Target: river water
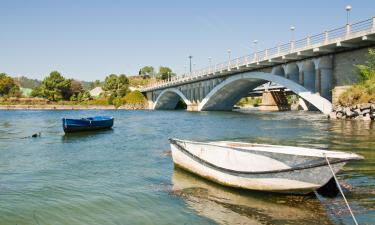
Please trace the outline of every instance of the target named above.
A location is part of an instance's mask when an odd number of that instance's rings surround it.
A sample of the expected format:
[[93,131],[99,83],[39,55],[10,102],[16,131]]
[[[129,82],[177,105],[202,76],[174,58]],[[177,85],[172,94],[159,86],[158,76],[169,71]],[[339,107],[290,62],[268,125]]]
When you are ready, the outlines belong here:
[[[246,113],[232,112],[139,111],[88,111],[0,111],[0,225],[85,224],[319,224],[352,224],[352,220],[340,196],[328,198],[319,195],[297,196],[241,191],[220,186],[178,169],[174,169],[168,143],[168,137],[207,141],[218,140],[231,140],[312,147],[355,152],[364,156],[366,160],[347,164],[338,177],[345,191],[347,197],[360,224],[375,224],[375,123],[368,123],[361,121],[329,121],[319,113],[293,112],[281,112],[275,113],[253,112]],[[83,117],[92,115],[110,115],[115,117],[115,126],[112,130],[89,133],[65,135],[61,126],[61,117]],[[41,131],[41,137],[35,138],[27,137]]]

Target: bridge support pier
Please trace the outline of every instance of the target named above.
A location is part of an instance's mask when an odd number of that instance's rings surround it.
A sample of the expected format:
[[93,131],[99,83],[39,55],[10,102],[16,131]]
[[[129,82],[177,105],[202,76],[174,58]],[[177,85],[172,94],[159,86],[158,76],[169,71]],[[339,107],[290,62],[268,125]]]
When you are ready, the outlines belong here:
[[198,111],[198,104],[194,103],[187,105],[187,111]]
[[264,91],[262,95],[262,102],[260,106],[260,110],[263,111],[285,111],[290,110],[290,106],[289,106],[285,92],[286,91]]

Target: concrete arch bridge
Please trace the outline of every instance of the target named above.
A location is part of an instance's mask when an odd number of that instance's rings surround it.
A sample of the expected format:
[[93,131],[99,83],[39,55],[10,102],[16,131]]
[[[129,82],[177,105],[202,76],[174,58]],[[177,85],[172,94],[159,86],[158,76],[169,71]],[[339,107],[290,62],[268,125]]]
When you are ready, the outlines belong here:
[[189,111],[232,110],[234,105],[243,97],[247,97],[252,90],[268,82],[272,82],[288,89],[297,95],[307,103],[325,114],[329,114],[332,109],[332,101],[335,102],[338,90],[355,82],[355,76],[352,65],[365,63],[369,47],[375,49],[375,17],[368,20],[352,24],[316,35],[275,47],[209,67],[192,73],[176,77],[170,80],[157,83],[141,89],[148,101],[150,109],[174,109],[180,100],[184,101]]

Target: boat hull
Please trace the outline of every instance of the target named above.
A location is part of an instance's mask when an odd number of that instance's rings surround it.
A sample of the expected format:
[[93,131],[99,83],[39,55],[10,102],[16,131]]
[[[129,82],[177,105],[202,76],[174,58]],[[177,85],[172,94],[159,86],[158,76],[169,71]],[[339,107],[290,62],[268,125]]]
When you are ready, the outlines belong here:
[[114,123],[114,119],[111,117],[103,119],[102,117],[100,120],[96,120],[74,119],[69,119],[63,118],[63,129],[65,133],[72,133],[76,132],[93,131],[100,130],[111,129]]
[[[212,162],[220,161],[213,158],[220,157],[221,162],[229,164],[233,164],[233,159],[238,159],[242,155],[243,161],[247,161],[250,163],[256,161],[260,164],[271,165],[277,165],[277,157],[268,157],[264,155],[251,154],[248,161],[243,155],[237,154],[235,150],[231,149],[221,149],[222,153],[211,150],[203,149],[202,146],[198,146],[197,149],[189,151],[192,147],[191,145],[184,149],[184,144],[179,145],[172,142],[171,147],[174,164],[179,167],[205,178],[221,184],[227,186],[244,189],[282,193],[305,194],[309,193],[319,188],[327,183],[333,176],[332,172],[327,164],[318,166],[308,166],[304,169],[287,169],[264,171],[245,171],[241,170],[237,171],[210,163],[210,158]],[[335,174],[346,164],[345,160],[340,162],[334,163],[331,165]],[[240,160],[236,162],[241,164]]]

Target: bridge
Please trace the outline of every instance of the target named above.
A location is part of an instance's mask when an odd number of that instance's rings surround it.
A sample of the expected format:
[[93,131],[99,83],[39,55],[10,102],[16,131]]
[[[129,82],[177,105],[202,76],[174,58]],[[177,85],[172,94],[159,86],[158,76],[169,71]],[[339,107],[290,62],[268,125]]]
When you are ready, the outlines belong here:
[[196,111],[232,110],[234,105],[243,97],[247,97],[252,90],[269,82],[277,84],[296,94],[311,107],[317,109],[326,115],[332,111],[332,103],[337,90],[355,82],[355,75],[353,71],[353,64],[364,64],[369,47],[374,49],[375,43],[375,16],[373,18],[350,24],[315,35],[263,50],[241,57],[178,76],[143,87],[141,91],[147,98],[150,109],[174,109],[181,99],[187,106],[187,110]]

